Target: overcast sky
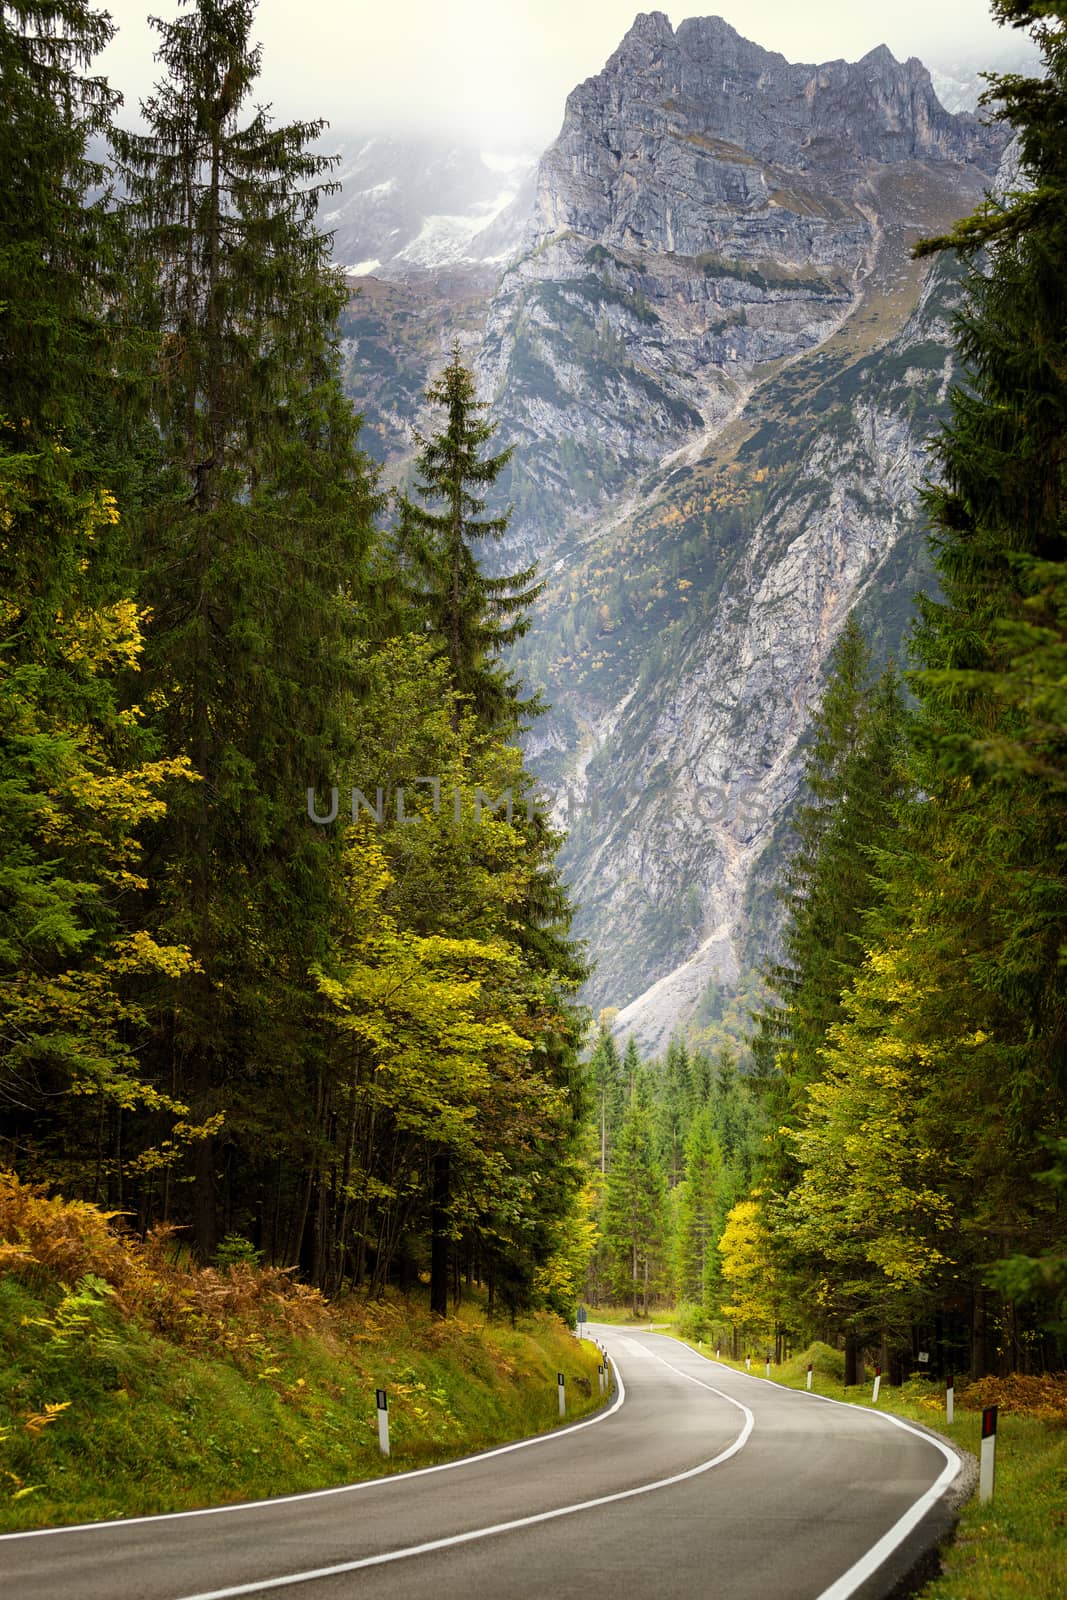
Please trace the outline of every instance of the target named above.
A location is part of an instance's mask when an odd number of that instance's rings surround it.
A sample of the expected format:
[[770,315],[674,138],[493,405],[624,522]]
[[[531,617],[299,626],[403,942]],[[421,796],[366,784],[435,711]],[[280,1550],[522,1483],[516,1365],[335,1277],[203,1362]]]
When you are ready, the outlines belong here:
[[[421,126],[477,137],[489,144],[543,147],[558,133],[567,92],[578,82],[600,70],[641,8],[629,0],[325,0],[260,0],[255,30],[264,47],[262,100],[272,102],[279,117],[326,115],[337,132]],[[688,15],[721,14],[745,36],[796,61],[855,59],[884,41],[900,59],[914,54],[937,66],[960,60],[982,63],[1023,39],[993,25],[986,0],[829,0],[713,0],[710,4],[666,8],[674,27]],[[100,64],[126,97],[133,121],[137,102],[159,73],[152,57],[156,36],[144,20],[148,11],[171,18],[179,8],[176,0],[103,0],[120,32]]]

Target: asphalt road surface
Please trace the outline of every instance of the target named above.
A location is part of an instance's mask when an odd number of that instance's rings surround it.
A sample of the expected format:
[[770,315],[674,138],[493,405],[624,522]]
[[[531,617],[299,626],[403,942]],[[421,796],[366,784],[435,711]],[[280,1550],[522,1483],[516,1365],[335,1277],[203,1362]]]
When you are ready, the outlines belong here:
[[882,1600],[914,1559],[915,1550],[952,1520],[944,1497],[962,1468],[957,1454],[920,1429],[727,1369],[665,1336],[590,1326],[607,1347],[619,1379],[614,1404],[591,1420],[530,1441],[439,1467],[335,1490],[207,1511],[0,1537],[0,1591],[7,1600],[231,1600],[255,1594],[297,1600],[565,1600]]

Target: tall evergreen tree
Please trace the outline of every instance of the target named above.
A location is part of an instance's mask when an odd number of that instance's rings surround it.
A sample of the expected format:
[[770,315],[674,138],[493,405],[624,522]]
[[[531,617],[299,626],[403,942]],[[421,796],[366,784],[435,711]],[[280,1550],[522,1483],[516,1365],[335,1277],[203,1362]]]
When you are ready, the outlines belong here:
[[302,797],[352,765],[356,595],[372,500],[351,411],[340,390],[334,327],[346,293],[313,220],[330,160],[310,151],[321,122],[274,126],[262,107],[241,118],[260,71],[260,49],[252,44],[253,0],[189,0],[175,21],[154,19],[165,76],[142,107],[149,131],[114,135],[138,257],[152,272],[153,296],[143,313],[159,332],[151,393],[170,484],[138,524],[145,593],[153,609],[145,666],[156,729],[166,752],[186,754],[203,781],[155,840],[154,864],[160,883],[158,925],[189,945],[201,969],[155,1042],[159,1071],[181,1086],[203,1118],[224,1111],[229,1121],[220,1139],[201,1141],[193,1191],[197,1247],[211,1254],[224,1198],[219,1180],[254,1182],[258,1153],[290,1126],[294,1098],[313,1144],[323,1103],[323,1063],[310,1022],[317,1004],[306,970],[325,953],[341,883],[336,836],[302,822]]
[[708,1291],[717,1279],[719,1262],[717,1247],[733,1197],[729,1198],[722,1152],[715,1130],[712,1109],[706,1105],[694,1119],[685,1142],[685,1166],[679,1207],[676,1246],[676,1280],[678,1292],[682,1298],[704,1305],[708,1298]]
[[88,69],[113,32],[109,19],[85,4],[44,1],[0,6],[0,613],[0,1107],[7,1151],[19,1168],[111,1204],[122,1203],[122,1112],[151,1103],[160,1111],[181,1112],[176,1102],[152,1095],[139,1073],[138,1047],[147,1019],[133,992],[146,971],[185,968],[184,953],[155,945],[140,923],[140,832],[164,807],[160,792],[181,763],[148,761],[137,711],[122,711],[116,679],[136,668],[142,645],[140,615],[123,581],[119,511],[103,462],[109,450],[100,398],[111,386],[114,352],[103,285],[112,285],[113,229],[103,204],[88,197],[104,173],[87,155],[87,141],[105,131],[117,97]]
[[684,1040],[673,1035],[668,1043],[659,1090],[658,1139],[660,1156],[669,1186],[676,1187],[683,1177],[685,1165],[685,1143],[693,1112],[693,1096],[688,1053]]
[[[508,515],[486,516],[487,496],[511,453],[485,454],[496,427],[485,417],[486,405],[476,399],[474,380],[454,346],[451,361],[427,392],[427,401],[444,412],[441,428],[428,437],[419,436],[416,492],[423,504],[401,496],[395,541],[396,563],[415,629],[432,641],[446,665],[453,697],[451,715],[456,728],[467,711],[486,747],[513,739],[537,701],[527,700],[501,656],[529,628],[529,608],[540,592],[532,567],[507,576],[489,576],[479,558],[480,547],[503,538]],[[556,1019],[541,1041],[545,1074],[575,1112],[582,1098],[581,1075],[576,1064],[577,1016],[569,999],[586,968],[569,938],[571,908],[553,859],[559,842],[540,810],[535,809],[518,825],[526,842],[524,903],[511,918],[505,936],[520,949],[525,967],[544,987],[545,1003]],[[451,1151],[442,1144],[433,1157],[430,1273],[431,1307],[439,1316],[447,1312],[449,1266],[462,1173],[455,1170]],[[491,1252],[485,1235],[480,1246],[500,1284],[509,1274],[509,1254],[516,1258],[515,1239],[501,1226],[501,1248]],[[532,784],[522,771],[516,786],[524,796]]]
[[992,1045],[963,1058],[927,1095],[929,1128],[952,1125],[967,1155],[955,1187],[957,1241],[972,1283],[976,1369],[992,1363],[993,1308],[985,1287],[1005,1246],[1039,1259],[1063,1233],[1063,1202],[1053,1187],[1034,1186],[1067,1114],[1067,968],[1067,884],[1062,843],[1067,827],[1063,679],[1067,554],[1067,316],[1062,267],[1067,240],[1067,12],[1062,5],[995,0],[993,13],[1002,23],[1031,32],[1043,56],[1043,77],[994,76],[984,98],[1017,133],[1023,181],[1016,190],[989,200],[947,236],[924,244],[922,254],[944,249],[987,256],[972,267],[955,333],[970,381],[953,393],[951,419],[936,441],[942,480],[929,497],[942,599],[924,601],[916,641],[915,775],[926,802],[915,807],[893,908],[900,925],[902,900],[924,907],[925,962],[966,1005],[943,1019],[939,1032],[948,1040],[965,1020]]
[[668,1253],[666,1188],[662,1171],[655,1155],[651,1110],[644,1092],[639,1092],[635,1079],[635,1091],[620,1130],[606,1186],[603,1231],[613,1257],[616,1292],[630,1297],[633,1315],[647,1314],[651,1296],[660,1289]]
[[[903,794],[904,709],[900,686],[892,665],[872,684],[870,653],[854,615],[850,616],[831,654],[826,691],[813,719],[813,736],[805,770],[805,800],[797,816],[798,847],[785,875],[785,960],[771,975],[782,1004],[762,1014],[754,1050],[769,1098],[772,1127],[804,1105],[807,1087],[821,1075],[820,1053],[829,1028],[841,1018],[841,997],[863,962],[865,923],[882,896],[877,853],[893,833],[897,805]],[[798,1174],[790,1149],[773,1135],[763,1158],[770,1187],[788,1186]]]
[[478,554],[485,541],[498,542],[507,530],[509,514],[486,516],[487,494],[512,456],[511,448],[490,456],[483,452],[497,428],[485,416],[486,404],[477,400],[473,375],[463,363],[458,344],[453,346],[451,360],[426,393],[427,402],[445,411],[444,425],[429,438],[418,435],[416,492],[423,503],[401,497],[398,542],[401,565],[407,571],[412,602],[447,655],[454,685],[469,700],[482,726],[513,733],[523,715],[535,709],[535,701],[524,701],[518,687],[500,655],[528,631],[531,607],[542,590],[532,565],[507,575],[490,576]]

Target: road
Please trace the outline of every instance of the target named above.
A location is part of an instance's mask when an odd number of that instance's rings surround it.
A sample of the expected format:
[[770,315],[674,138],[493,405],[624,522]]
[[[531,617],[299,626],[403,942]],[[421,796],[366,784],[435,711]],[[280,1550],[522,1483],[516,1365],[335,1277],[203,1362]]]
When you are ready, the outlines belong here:
[[0,1538],[0,1585],[7,1600],[229,1600],[255,1595],[304,1600],[563,1600],[881,1600],[913,1557],[916,1544],[950,1524],[945,1494],[961,1469],[955,1453],[923,1432],[870,1411],[844,1406],[735,1372],[662,1335],[593,1326],[614,1361],[620,1384],[613,1406],[590,1420],[538,1439],[411,1474],[257,1504]]

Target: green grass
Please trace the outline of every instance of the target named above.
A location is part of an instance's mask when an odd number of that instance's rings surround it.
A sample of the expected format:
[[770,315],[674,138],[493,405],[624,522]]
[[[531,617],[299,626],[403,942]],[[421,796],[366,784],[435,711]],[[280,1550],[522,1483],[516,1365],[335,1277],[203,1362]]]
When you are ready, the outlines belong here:
[[[919,1591],[918,1600],[1064,1600],[1067,1582],[1067,1423],[1013,1412],[1001,1405],[998,1423],[995,1494],[991,1503],[981,1505],[975,1496],[964,1506],[954,1541],[942,1551],[942,1573]],[[945,1421],[943,1387],[929,1380],[911,1379],[899,1388],[882,1387],[877,1408],[927,1425],[975,1455],[979,1452],[981,1411],[964,1409],[957,1400],[954,1424]],[[803,1390],[809,1359],[814,1364],[813,1387],[820,1394],[871,1408],[873,1381],[846,1388],[843,1383],[843,1355],[824,1344],[816,1344],[782,1364],[771,1364],[772,1380]],[[753,1349],[752,1373],[764,1377],[763,1349]],[[723,1359],[725,1364],[744,1371],[744,1362]]]
[[[0,1278],[0,1528],[7,1530],[163,1512],[315,1489],[440,1461],[558,1426],[557,1370],[566,1373],[569,1420],[598,1407],[597,1353],[548,1314],[520,1318],[516,1326],[488,1321],[480,1304],[468,1303],[442,1324],[417,1300],[325,1308],[311,1331],[296,1336],[262,1310],[227,1323],[226,1350],[192,1349],[123,1316],[107,1293],[82,1295],[73,1321],[61,1288],[10,1275]],[[379,1455],[374,1390],[380,1385],[389,1391],[392,1453],[388,1463]],[[67,1306],[66,1327],[56,1308]]]

